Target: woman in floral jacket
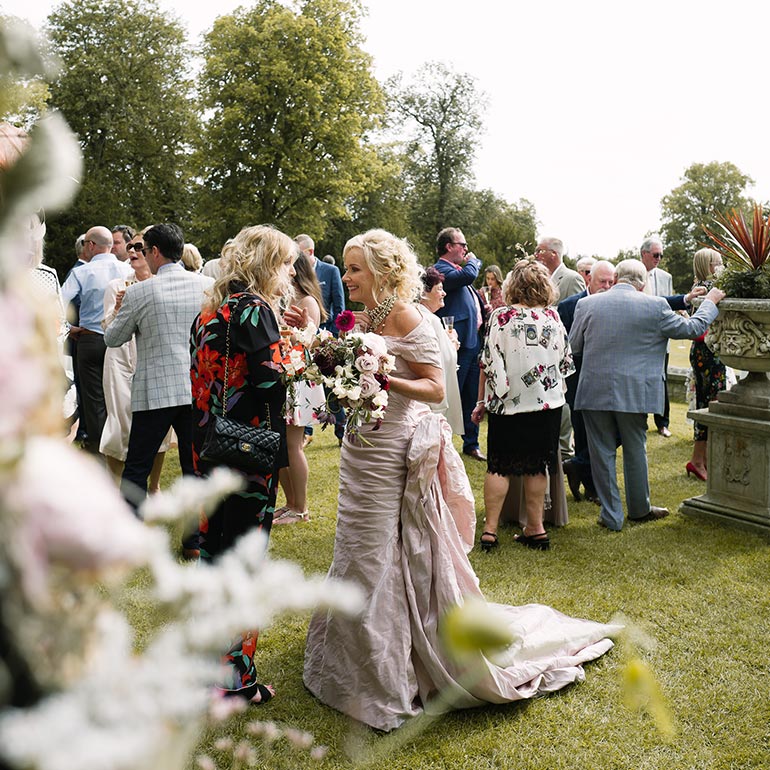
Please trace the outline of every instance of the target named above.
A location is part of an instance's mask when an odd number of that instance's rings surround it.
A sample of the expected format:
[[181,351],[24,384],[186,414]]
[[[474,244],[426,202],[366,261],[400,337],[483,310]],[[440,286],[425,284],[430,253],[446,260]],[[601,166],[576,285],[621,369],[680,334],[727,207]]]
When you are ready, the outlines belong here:
[[[212,560],[232,546],[239,536],[257,526],[269,534],[275,505],[279,467],[286,466],[285,424],[282,413],[286,392],[281,380],[279,332],[276,316],[277,301],[290,291],[296,246],[288,236],[268,226],[245,227],[222,251],[221,272],[202,311],[193,324],[191,338],[191,372],[193,407],[193,458],[198,475],[206,475],[212,468],[199,457],[212,412],[222,415],[225,366],[229,323],[229,361],[227,377],[227,416],[256,426],[265,424],[284,436],[274,472],[269,474],[244,474],[246,488],[227,497],[212,514],[201,521],[201,559]],[[258,703],[272,698],[272,689],[257,683],[253,661],[257,632],[248,632],[231,648],[226,660],[232,664],[233,680],[222,688],[227,694],[239,694]]]
[[488,466],[484,489],[486,514],[485,529],[480,542],[483,550],[489,551],[498,545],[497,528],[500,514],[508,489],[510,475],[523,476],[527,524],[515,539],[519,543],[534,549],[547,550],[550,544],[543,525],[543,506],[547,481],[546,470],[550,473],[558,472],[558,448],[562,406],[565,402],[563,378],[575,371],[567,336],[556,309],[551,307],[557,297],[547,269],[531,258],[517,262],[502,286],[505,306],[493,311],[488,322],[488,334],[481,355],[481,371],[478,402],[471,417],[477,424],[488,410]]

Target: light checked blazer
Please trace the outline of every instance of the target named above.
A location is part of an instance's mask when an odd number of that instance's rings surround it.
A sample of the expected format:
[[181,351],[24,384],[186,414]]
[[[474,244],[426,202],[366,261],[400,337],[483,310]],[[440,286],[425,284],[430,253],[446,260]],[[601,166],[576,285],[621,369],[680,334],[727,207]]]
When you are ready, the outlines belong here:
[[118,347],[136,334],[137,364],[132,386],[132,411],[142,411],[191,404],[190,357],[190,332],[192,324],[201,309],[205,291],[213,285],[213,278],[186,271],[179,262],[162,266],[155,277],[128,286],[121,306],[115,318],[105,331],[105,344],[110,347]]
[[664,360],[668,339],[685,339],[700,336],[718,315],[718,308],[710,301],[704,301],[691,319],[675,313],[664,298],[651,296],[638,291],[630,284],[620,283],[606,292],[588,296],[578,301],[569,337],[573,355],[582,355],[582,367],[575,400],[575,409],[640,413],[662,413],[664,402]]

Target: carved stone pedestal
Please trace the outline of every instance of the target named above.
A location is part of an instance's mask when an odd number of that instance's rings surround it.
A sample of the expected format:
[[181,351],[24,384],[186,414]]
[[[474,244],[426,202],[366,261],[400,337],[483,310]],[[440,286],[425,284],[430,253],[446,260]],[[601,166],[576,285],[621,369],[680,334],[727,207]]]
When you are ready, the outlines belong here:
[[726,299],[719,306],[720,313],[706,336],[706,343],[727,366],[748,371],[748,375],[728,391],[720,393],[717,400],[710,403],[708,408],[689,412],[688,417],[708,426],[708,477],[706,494],[686,500],[680,506],[682,513],[704,515],[770,534],[770,380],[767,373],[770,369],[770,300],[748,300]]
[[686,514],[700,514],[770,533],[770,419],[761,421],[733,415],[714,413],[704,409],[688,413],[689,417],[708,426],[708,478],[706,494],[686,500],[681,504],[681,511]]

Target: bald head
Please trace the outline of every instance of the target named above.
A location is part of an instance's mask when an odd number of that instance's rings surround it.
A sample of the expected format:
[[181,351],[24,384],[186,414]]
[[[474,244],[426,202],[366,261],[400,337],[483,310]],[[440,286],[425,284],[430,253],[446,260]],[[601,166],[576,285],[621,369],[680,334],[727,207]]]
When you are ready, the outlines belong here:
[[100,226],[96,226],[89,229],[86,233],[85,239],[86,241],[91,241],[100,247],[106,247],[106,249],[102,248],[99,251],[109,251],[112,247],[113,243],[112,232],[106,227]]
[[587,280],[589,294],[595,294],[605,292],[615,284],[615,266],[610,262],[606,260],[596,260],[592,266],[590,274]]

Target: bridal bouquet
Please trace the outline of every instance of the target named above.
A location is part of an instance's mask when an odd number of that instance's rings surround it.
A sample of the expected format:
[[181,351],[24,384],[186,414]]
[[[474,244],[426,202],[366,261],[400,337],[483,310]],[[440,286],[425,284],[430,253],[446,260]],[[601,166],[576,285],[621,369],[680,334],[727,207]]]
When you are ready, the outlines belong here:
[[374,431],[381,425],[388,402],[389,374],[394,366],[394,357],[388,354],[384,339],[377,334],[369,333],[344,332],[344,336],[336,338],[328,331],[322,330],[317,333],[315,341],[309,353],[311,360],[304,369],[304,377],[310,382],[324,385],[347,411],[347,434],[358,436],[361,441],[368,444],[360,435],[360,426],[374,421]]

